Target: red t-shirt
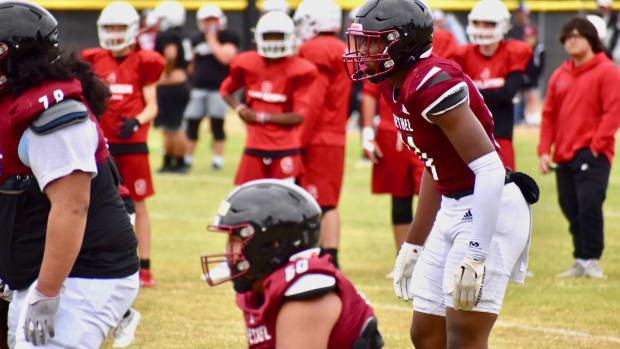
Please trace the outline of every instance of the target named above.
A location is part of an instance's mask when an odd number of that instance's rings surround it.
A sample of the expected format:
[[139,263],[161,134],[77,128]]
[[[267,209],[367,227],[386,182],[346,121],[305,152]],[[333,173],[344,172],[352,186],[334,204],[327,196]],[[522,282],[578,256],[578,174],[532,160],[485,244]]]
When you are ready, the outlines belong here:
[[[297,57],[287,57],[279,59],[271,64],[255,51],[247,51],[238,55],[231,61],[229,74],[222,83],[219,90],[221,95],[231,94],[245,86],[246,104],[255,111],[275,114],[287,112],[294,112],[301,115],[305,120],[316,110],[315,106],[318,90],[314,87],[318,75],[316,67],[307,60]],[[297,149],[301,148],[300,135],[300,126],[284,126],[273,124],[247,123],[247,129],[246,148],[264,151],[273,151]]]
[[150,124],[141,125],[138,130],[128,139],[118,139],[119,129],[124,120],[119,117],[133,118],[143,111],[145,104],[142,88],[158,81],[164,69],[165,61],[162,55],[154,51],[146,50],[134,50],[120,62],[107,50],[100,48],[93,48],[82,51],[81,58],[92,64],[93,70],[109,87],[112,95],[108,103],[107,110],[99,119],[105,135],[110,144],[126,143],[146,143],[148,131]]
[[301,258],[289,263],[271,274],[264,282],[264,302],[257,307],[259,294],[252,291],[237,295],[236,303],[243,312],[246,325],[246,333],[248,341],[248,347],[252,349],[262,349],[275,348],[276,328],[276,322],[278,314],[284,302],[284,293],[302,276],[312,274],[320,274],[332,276],[336,279],[336,291],[342,303],[342,308],[340,316],[333,328],[328,343],[328,349],[352,348],[353,343],[359,338],[362,329],[367,319],[375,315],[373,310],[362,295],[357,292],[351,282],[339,271],[334,267],[327,256],[320,258],[315,256],[308,258]]
[[[434,180],[437,190],[443,194],[472,189],[474,185],[475,175],[461,158],[440,127],[430,122],[426,115],[431,109],[439,105],[459,89],[467,88],[469,106],[484,128],[490,140],[495,144],[492,132],[493,128],[492,116],[471,79],[452,61],[433,55],[419,61],[408,71],[404,82],[396,97],[394,87],[385,81],[380,84],[381,93],[390,106],[394,117],[394,122],[404,142],[413,149],[425,165],[428,172]],[[440,81],[433,84],[435,77]]]
[[321,145],[333,145],[344,146],[346,142],[346,122],[349,115],[349,102],[352,86],[352,82],[348,77],[341,57],[347,50],[346,44],[334,35],[319,35],[307,41],[299,48],[298,56],[308,60],[316,65],[323,88],[324,97],[322,103],[316,102],[317,110],[314,114],[315,118],[304,120],[302,127],[302,142]]

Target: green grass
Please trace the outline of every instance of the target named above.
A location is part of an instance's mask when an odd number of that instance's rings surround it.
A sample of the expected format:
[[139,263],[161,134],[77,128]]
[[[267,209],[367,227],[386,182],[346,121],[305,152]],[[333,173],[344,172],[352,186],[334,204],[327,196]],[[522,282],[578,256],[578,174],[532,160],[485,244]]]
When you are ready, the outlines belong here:
[[[211,289],[201,278],[200,255],[223,251],[225,240],[220,234],[206,232],[206,225],[212,221],[221,201],[233,187],[232,180],[244,141],[244,131],[235,115],[229,115],[227,122],[228,137],[224,169],[220,172],[210,171],[209,131],[202,130],[194,167],[188,176],[154,174],[156,195],[147,201],[152,223],[152,269],[158,285],[153,289],[142,289],[134,305],[143,314],[132,348],[245,348],[246,343],[243,319],[235,305],[232,285],[226,284]],[[620,199],[619,170],[613,166],[605,207],[606,247],[602,260],[602,267],[608,276],[606,280],[575,279],[559,280],[553,277],[572,263],[572,246],[566,222],[559,209],[554,177],[539,175],[536,149],[538,130],[533,128],[518,128],[514,134],[518,168],[534,176],[541,188],[541,201],[534,206],[534,224],[530,254],[530,269],[535,275],[522,284],[510,283],[498,322],[491,335],[490,348],[620,348]],[[409,332],[412,310],[410,303],[404,303],[394,296],[390,280],[383,277],[393,266],[395,251],[390,224],[389,197],[370,195],[370,168],[357,165],[360,158],[359,134],[352,132],[348,138],[345,178],[340,204],[342,222],[340,255],[342,270],[368,298],[374,307],[387,348],[411,348]],[[151,163],[154,171],[160,166],[161,135],[155,130],[150,135]],[[103,348],[111,348],[111,340],[107,340]]]

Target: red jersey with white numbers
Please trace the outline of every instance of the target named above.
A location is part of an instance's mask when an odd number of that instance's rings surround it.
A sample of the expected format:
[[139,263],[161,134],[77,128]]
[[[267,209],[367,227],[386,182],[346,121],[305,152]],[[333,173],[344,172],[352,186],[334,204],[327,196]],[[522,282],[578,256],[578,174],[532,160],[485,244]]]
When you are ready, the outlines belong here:
[[[317,76],[317,68],[307,60],[297,57],[284,57],[270,63],[255,51],[246,51],[236,56],[231,62],[228,76],[222,83],[219,90],[221,95],[231,94],[245,86],[245,102],[253,111],[274,114],[292,112],[296,113],[307,119],[311,112],[316,112],[317,90],[313,87]],[[273,124],[247,123],[247,129],[246,148],[264,151],[273,151],[297,149],[301,148],[300,135],[300,125],[292,126],[285,126]]]
[[[15,99],[10,95],[5,94],[0,96],[0,187],[8,177],[16,175],[32,175],[32,171],[21,162],[18,155],[18,144],[24,132],[40,114],[53,105],[67,99],[75,99],[88,106],[82,94],[82,87],[80,81],[75,80],[55,81],[45,82],[28,90]],[[95,156],[97,164],[101,164],[108,158],[109,154],[102,131],[93,114],[89,113],[90,118],[97,126],[99,141]]]
[[93,70],[109,87],[112,95],[108,103],[106,112],[99,119],[105,135],[109,143],[115,144],[120,143],[146,143],[150,123],[142,124],[137,131],[133,133],[129,139],[119,139],[119,128],[125,120],[121,116],[127,118],[134,118],[144,109],[145,105],[142,88],[158,81],[164,69],[165,61],[162,55],[157,52],[149,50],[134,50],[120,62],[108,50],[101,48],[92,48],[82,51],[81,59],[92,64]]
[[347,47],[345,43],[333,35],[319,35],[307,41],[299,47],[298,56],[306,59],[317,66],[319,74],[319,79],[323,80],[324,92],[323,102],[317,108],[317,112],[313,114],[314,119],[304,120],[302,127],[302,140],[311,144],[322,145],[333,145],[344,146],[346,142],[346,122],[349,115],[349,102],[352,86],[352,82],[348,77],[342,62],[342,55],[346,53]]
[[[423,59],[413,65],[408,72],[401,88],[397,89],[386,81],[380,84],[380,89],[383,96],[390,105],[393,115],[393,120],[402,137],[403,142],[412,149],[424,163],[427,171],[434,179],[437,190],[443,194],[472,189],[474,184],[475,175],[468,166],[461,158],[440,127],[430,122],[430,113],[442,107],[445,112],[463,103],[467,103],[482,125],[493,144],[497,146],[492,135],[493,125],[492,117],[481,96],[471,79],[452,61],[432,55],[428,58]],[[451,96],[463,88],[467,89],[467,97],[455,104],[442,106]]]
[[276,347],[276,322],[278,314],[284,302],[284,292],[302,276],[312,274],[320,274],[332,276],[336,279],[336,292],[339,296],[342,303],[342,308],[340,316],[333,328],[328,343],[328,349],[340,349],[351,348],[360,335],[362,329],[367,320],[374,315],[373,310],[362,295],[357,292],[351,282],[339,271],[334,267],[327,256],[321,258],[315,256],[308,258],[301,258],[289,263],[271,274],[264,282],[264,302],[258,307],[259,294],[252,291],[237,295],[236,302],[244,314],[248,347],[252,349],[267,349]]

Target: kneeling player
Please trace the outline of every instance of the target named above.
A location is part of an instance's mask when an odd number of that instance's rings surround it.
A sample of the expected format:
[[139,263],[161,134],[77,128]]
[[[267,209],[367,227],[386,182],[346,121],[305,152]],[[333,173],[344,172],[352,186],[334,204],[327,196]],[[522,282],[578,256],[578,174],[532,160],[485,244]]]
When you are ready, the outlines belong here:
[[[264,179],[249,182],[235,189],[222,204],[214,226],[210,226],[209,230],[227,233],[229,237],[226,254],[202,256],[203,269],[209,284],[213,286],[232,279],[237,296],[237,304],[244,313],[249,348],[344,348],[367,349],[383,347],[383,341],[377,327],[377,322],[372,309],[363,296],[357,292],[351,282],[330,263],[330,256],[319,257],[318,239],[320,230],[321,209],[312,196],[300,187],[282,180]],[[231,277],[225,279],[215,280],[209,277],[209,266],[226,261],[230,269]]]

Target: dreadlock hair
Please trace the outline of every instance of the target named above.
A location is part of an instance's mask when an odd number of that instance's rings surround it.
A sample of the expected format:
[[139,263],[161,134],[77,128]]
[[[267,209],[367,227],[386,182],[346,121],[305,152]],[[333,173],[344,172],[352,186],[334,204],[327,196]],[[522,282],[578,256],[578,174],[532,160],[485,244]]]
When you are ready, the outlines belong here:
[[38,86],[46,81],[65,81],[73,79],[77,79],[81,82],[83,95],[89,107],[97,117],[105,112],[108,100],[111,95],[108,88],[96,75],[92,70],[90,64],[82,61],[74,54],[67,55],[54,45],[47,41],[30,40],[20,43],[19,49],[14,50],[3,60],[0,68],[4,73],[7,79],[7,92],[17,97],[32,87]]

